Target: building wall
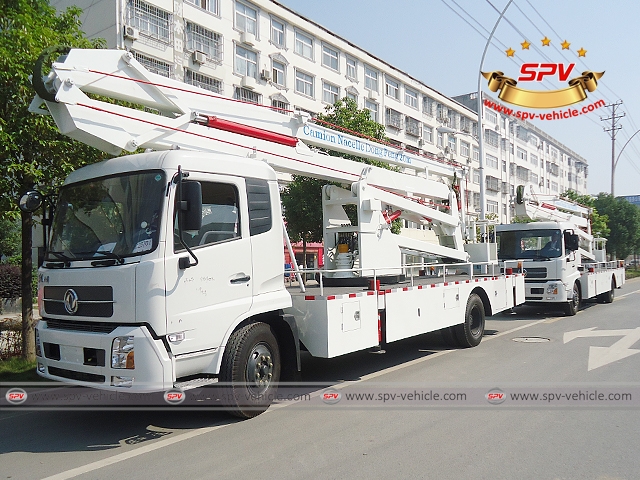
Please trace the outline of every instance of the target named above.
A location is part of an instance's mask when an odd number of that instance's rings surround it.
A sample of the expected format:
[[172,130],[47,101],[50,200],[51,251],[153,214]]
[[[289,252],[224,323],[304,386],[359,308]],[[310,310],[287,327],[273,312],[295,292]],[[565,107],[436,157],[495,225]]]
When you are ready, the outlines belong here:
[[[467,167],[466,187],[469,193],[465,200],[469,211],[480,211],[477,146],[477,104],[473,94],[450,98],[322,27],[272,0],[147,0],[59,0],[51,3],[59,9],[74,3],[91,10],[82,17],[87,35],[105,37],[109,46],[130,50],[150,70],[206,88],[222,95],[286,109],[298,108],[314,113],[320,112],[337,98],[351,96],[361,108],[369,108],[373,118],[386,126],[386,133],[392,142],[414,152],[457,162]],[[487,213],[496,213],[500,221],[506,223],[511,220],[510,199],[518,183],[535,183],[543,193],[559,194],[569,188],[586,193],[587,161],[529,123],[519,123],[485,110],[485,161]],[[461,133],[454,136],[440,133],[436,129],[442,125]]]

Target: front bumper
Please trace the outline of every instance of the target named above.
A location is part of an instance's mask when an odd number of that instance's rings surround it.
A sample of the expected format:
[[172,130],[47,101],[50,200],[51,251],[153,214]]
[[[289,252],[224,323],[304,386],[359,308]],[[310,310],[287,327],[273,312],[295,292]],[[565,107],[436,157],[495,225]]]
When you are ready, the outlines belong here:
[[[117,326],[110,333],[86,332],[70,329],[50,328],[45,320],[41,320],[38,325],[41,353],[37,358],[39,376],[66,383],[103,389],[124,391],[134,393],[163,391],[173,387],[173,368],[172,361],[162,341],[154,338],[146,326]],[[135,365],[133,369],[111,368],[111,350],[114,337],[134,336]],[[115,377],[133,377],[129,386],[115,386],[118,382]]]
[[525,278],[525,303],[566,303],[572,299],[572,289],[562,282],[558,280],[554,280],[543,282],[527,282]]

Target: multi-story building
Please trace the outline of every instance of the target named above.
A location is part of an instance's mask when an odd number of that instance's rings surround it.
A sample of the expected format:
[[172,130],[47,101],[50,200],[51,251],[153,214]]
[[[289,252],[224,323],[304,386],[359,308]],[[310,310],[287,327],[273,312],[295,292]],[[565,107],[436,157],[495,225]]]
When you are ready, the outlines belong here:
[[[385,125],[387,135],[392,143],[414,153],[456,161],[468,167],[466,203],[469,211],[480,211],[477,129],[477,102],[473,94],[450,98],[383,60],[376,57],[309,19],[272,0],[51,0],[52,5],[60,9],[73,4],[83,8],[83,28],[89,37],[105,37],[109,48],[127,49],[147,68],[156,73],[195,84],[221,95],[282,109],[299,109],[312,113],[320,112],[340,98],[349,97],[371,113],[373,119]],[[538,186],[541,192],[556,194],[569,188],[586,193],[587,161],[531,124],[516,121],[485,108],[484,119],[486,194],[486,213],[494,213],[501,222],[511,221],[510,198],[517,184],[529,182]],[[450,134],[438,130],[442,125],[458,133]]]

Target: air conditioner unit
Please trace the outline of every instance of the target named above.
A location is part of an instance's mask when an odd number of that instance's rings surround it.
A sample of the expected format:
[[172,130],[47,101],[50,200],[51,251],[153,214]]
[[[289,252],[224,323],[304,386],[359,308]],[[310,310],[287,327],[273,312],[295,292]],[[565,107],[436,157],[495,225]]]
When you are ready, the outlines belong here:
[[418,144],[421,148],[425,143],[424,139],[420,138],[419,140],[418,138]]
[[368,93],[368,98],[371,100],[377,100],[378,98],[378,92],[371,90],[369,90]]
[[254,34],[249,32],[243,31],[245,32],[241,32],[240,37],[240,42],[247,45],[252,46],[256,43],[256,38]]
[[192,55],[192,59],[194,63],[201,64],[205,64],[207,60],[207,55],[203,52],[198,51],[194,51]]
[[261,72],[261,79],[266,81],[270,81],[271,79],[271,74],[270,70],[266,69],[263,69]]
[[494,128],[494,129],[496,132],[500,132],[500,126],[498,125],[497,124]]
[[129,26],[124,26],[124,30],[123,35],[124,33],[124,38],[132,40],[137,40],[139,36],[139,31],[135,27]]
[[257,85],[257,82],[255,78],[251,76],[243,76],[240,83],[242,87],[250,89],[255,89]]

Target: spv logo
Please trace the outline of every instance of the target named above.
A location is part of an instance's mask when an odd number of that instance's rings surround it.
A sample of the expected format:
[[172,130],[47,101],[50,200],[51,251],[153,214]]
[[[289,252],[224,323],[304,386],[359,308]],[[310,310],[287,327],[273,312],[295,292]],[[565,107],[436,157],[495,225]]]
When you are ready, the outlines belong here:
[[326,390],[321,394],[322,401],[325,403],[330,404],[335,404],[339,402],[342,396],[340,392],[335,389],[331,388]]
[[496,388],[489,391],[485,396],[488,402],[495,405],[503,403],[506,399],[506,394],[501,390]]
[[16,405],[24,403],[28,398],[27,392],[19,388],[12,388],[6,392],[5,397],[7,401],[11,404]]
[[186,394],[182,390],[176,389],[170,389],[164,393],[164,399],[168,404],[175,405],[182,403],[186,399]]

